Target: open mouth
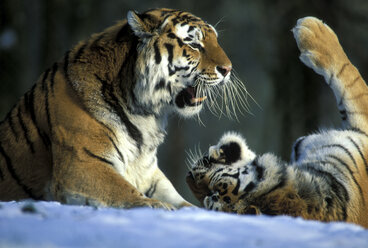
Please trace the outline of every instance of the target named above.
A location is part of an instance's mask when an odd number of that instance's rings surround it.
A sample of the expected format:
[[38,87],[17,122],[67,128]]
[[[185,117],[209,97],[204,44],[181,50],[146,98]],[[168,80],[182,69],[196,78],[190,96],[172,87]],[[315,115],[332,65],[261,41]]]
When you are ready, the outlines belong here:
[[203,102],[207,97],[205,96],[201,97],[197,97],[196,95],[197,89],[198,88],[189,86],[181,91],[176,97],[175,101],[176,105],[180,108],[184,108],[186,106],[190,106],[192,107],[197,106],[203,103]]

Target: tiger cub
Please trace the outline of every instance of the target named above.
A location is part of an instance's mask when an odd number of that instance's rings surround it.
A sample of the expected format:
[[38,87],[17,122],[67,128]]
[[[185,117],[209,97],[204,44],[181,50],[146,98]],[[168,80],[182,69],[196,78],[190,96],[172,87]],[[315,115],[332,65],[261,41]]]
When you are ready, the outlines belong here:
[[163,141],[166,134],[167,117],[171,113],[175,112],[184,117],[195,116],[200,112],[205,101],[212,101],[205,95],[213,89],[219,90],[224,87],[233,87],[230,78],[232,67],[231,62],[217,41],[218,34],[214,28],[199,18],[187,12],[168,9],[155,9],[139,14],[129,10],[126,20],[120,21],[115,25],[78,44],[66,53],[61,60],[55,63],[41,75],[38,81],[19,101],[0,124],[0,201],[30,199],[53,200],[69,204],[84,204],[97,206],[128,207],[144,206],[170,209],[191,205],[181,197],[157,165],[157,148]]
[[337,36],[328,26],[318,19],[311,17],[307,17],[299,20],[293,31],[297,44],[301,52],[300,60],[323,77],[334,93],[337,101],[337,106],[342,116],[342,129],[326,130],[297,139],[293,147],[290,162],[286,162],[269,153],[257,155],[248,148],[244,138],[235,133],[227,133],[222,137],[217,145],[210,147],[208,153],[192,165],[187,181],[195,196],[209,209],[247,214],[288,215],[323,221],[345,221],[368,227],[368,112],[368,88],[358,71],[350,62],[339,43]]

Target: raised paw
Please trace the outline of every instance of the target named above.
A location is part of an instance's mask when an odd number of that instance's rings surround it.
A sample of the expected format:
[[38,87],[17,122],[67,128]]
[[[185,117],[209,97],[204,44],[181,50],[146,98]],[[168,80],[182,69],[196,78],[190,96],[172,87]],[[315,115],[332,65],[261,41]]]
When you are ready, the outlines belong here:
[[227,132],[222,136],[217,144],[209,148],[209,156],[211,161],[215,161],[216,163],[229,164],[233,164],[238,163],[244,164],[254,160],[255,156],[256,156],[254,152],[249,149],[244,138],[239,134],[235,132]]
[[329,76],[332,72],[334,70],[347,61],[347,58],[342,48],[334,31],[320,20],[314,17],[305,17],[297,21],[297,25],[292,30],[299,49],[301,53],[300,58],[303,63],[314,70],[317,73],[324,76]]

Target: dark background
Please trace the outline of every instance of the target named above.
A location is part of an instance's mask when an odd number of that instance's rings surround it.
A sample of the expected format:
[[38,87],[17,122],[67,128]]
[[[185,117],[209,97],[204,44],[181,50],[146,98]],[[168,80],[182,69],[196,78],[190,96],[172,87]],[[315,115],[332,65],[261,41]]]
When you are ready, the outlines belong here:
[[128,10],[135,10],[142,12],[150,8],[165,7],[188,11],[215,25],[219,33],[219,41],[231,60],[234,68],[259,106],[249,99],[251,112],[240,117],[239,121],[223,118],[219,119],[205,110],[200,114],[205,126],[194,120],[185,120],[175,116],[171,118],[165,144],[159,148],[159,164],[181,194],[194,203],[195,201],[185,184],[185,175],[187,171],[185,164],[186,152],[198,145],[204,150],[217,141],[224,131],[229,130],[239,131],[247,138],[248,144],[256,153],[273,152],[288,161],[292,143],[298,137],[320,129],[340,125],[333,95],[325,84],[322,78],[300,63],[298,58],[299,54],[291,30],[298,18],[311,15],[321,18],[334,29],[352,62],[360,69],[363,77],[368,78],[368,31],[368,0],[325,0],[277,0],[273,1],[259,0],[216,1],[212,0],[179,0],[175,1],[163,0],[103,0],[0,0],[0,119],[2,119],[17,99],[31,87],[42,72],[80,40],[88,38],[90,34],[101,31],[120,19],[124,19]]

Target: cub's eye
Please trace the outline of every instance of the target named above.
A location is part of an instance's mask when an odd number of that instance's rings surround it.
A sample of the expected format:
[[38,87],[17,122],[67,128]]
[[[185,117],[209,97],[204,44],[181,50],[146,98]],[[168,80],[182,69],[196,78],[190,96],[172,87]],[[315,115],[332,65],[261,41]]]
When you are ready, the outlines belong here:
[[205,49],[200,45],[202,44],[196,43],[191,43],[189,44],[188,44],[191,48],[196,49],[200,50],[198,51],[202,51]]

